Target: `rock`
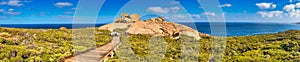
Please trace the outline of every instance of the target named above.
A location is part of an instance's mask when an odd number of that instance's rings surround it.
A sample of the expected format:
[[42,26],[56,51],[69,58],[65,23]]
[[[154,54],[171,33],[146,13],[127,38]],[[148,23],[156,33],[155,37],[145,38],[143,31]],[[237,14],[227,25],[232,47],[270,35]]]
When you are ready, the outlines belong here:
[[200,33],[198,31],[191,28],[187,26],[179,24],[175,24],[176,26],[179,30],[182,36],[183,35],[190,36],[196,38],[197,39],[201,39],[201,38],[198,34]]
[[[165,22],[165,19],[162,17],[154,18],[150,18],[150,20],[144,20],[142,23],[140,20],[140,16],[137,14],[133,14],[129,16],[128,14],[121,14],[121,18],[117,18],[115,22],[115,23],[108,24],[103,26],[99,27],[99,29],[104,30],[108,30],[113,31],[115,29],[123,29],[128,28],[126,32],[126,33],[131,34],[148,34],[154,36],[169,36],[174,39],[177,39],[181,36],[179,35],[184,35],[188,36],[193,37],[196,39],[201,39],[201,36],[205,37],[209,37],[211,35],[200,33],[198,31],[191,28],[187,26],[171,22]],[[129,19],[126,19],[127,18]]]
[[125,13],[121,13],[121,17],[123,18],[129,16],[129,15]]
[[66,27],[60,27],[59,30],[64,31],[68,30],[67,29]]
[[199,33],[199,36],[203,38],[211,38],[211,36],[209,34]]
[[127,28],[132,24],[122,23],[110,23],[112,24],[108,24],[100,27],[98,29],[102,30],[106,30],[113,31],[115,29],[120,28],[118,29],[123,29]]
[[178,28],[176,27],[174,23],[168,22],[158,22],[160,23],[156,23],[158,24],[162,27],[161,30],[165,32],[163,33],[166,33],[166,35],[171,36],[173,38],[177,38],[175,39],[179,38],[180,33]]
[[140,20],[140,16],[137,14],[133,14],[129,16],[132,18],[133,22],[139,22]]
[[143,22],[148,22],[148,20],[143,20]]
[[162,32],[159,28],[161,28],[158,24],[146,22],[137,22],[139,23],[135,23],[130,26],[126,32],[130,34],[148,34],[155,35],[155,34],[159,35],[163,34],[163,30]]
[[164,21],[166,20],[162,17],[160,17],[159,16],[158,21]]
[[114,22],[117,23],[133,23],[141,21],[140,20],[140,16],[137,14],[133,14],[129,16],[129,14],[123,13],[121,14],[121,18],[116,18]]
[[199,35],[198,34],[199,32],[193,29],[183,25],[169,22],[162,22],[156,23],[142,22],[138,22],[140,23],[136,23],[129,27],[129,29],[125,32],[128,32],[130,34],[148,34],[156,36],[169,36],[174,39],[178,39],[180,35],[185,35],[193,37],[197,39],[201,39]]
[[155,18],[151,18],[150,21],[152,22],[156,22],[156,19]]

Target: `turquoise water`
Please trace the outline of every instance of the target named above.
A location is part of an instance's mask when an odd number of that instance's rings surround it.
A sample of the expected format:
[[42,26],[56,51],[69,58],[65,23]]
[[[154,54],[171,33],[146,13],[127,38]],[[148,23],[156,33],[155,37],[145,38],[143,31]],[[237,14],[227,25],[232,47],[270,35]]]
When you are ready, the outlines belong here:
[[[227,22],[226,25],[226,32],[227,36],[244,36],[251,35],[262,34],[275,33],[283,31],[292,30],[300,30],[300,24],[292,24],[276,23],[258,23],[242,22]],[[194,24],[197,26],[197,30],[200,32],[207,33],[211,34],[210,29],[209,23],[205,22],[198,22]]]

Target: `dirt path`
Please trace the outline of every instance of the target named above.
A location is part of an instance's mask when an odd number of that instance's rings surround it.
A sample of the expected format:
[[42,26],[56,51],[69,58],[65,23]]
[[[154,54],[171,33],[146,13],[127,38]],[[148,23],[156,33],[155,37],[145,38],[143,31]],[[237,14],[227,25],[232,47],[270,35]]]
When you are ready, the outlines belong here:
[[104,58],[110,53],[121,43],[121,39],[120,36],[113,36],[112,41],[102,46],[100,46],[96,48],[89,50],[83,53],[77,55],[64,58],[61,62],[100,62],[100,60]]

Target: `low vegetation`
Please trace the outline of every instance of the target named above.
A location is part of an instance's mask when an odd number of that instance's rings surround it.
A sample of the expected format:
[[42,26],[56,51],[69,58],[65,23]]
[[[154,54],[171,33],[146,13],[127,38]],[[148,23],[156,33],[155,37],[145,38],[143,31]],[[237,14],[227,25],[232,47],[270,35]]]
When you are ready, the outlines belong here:
[[[110,31],[104,30],[99,30],[93,31],[94,28],[78,29],[68,29],[64,28],[58,29],[30,29],[8,28],[0,28],[0,62],[56,62],[67,56],[73,55],[71,54],[84,51],[94,46],[99,46],[109,42],[111,38]],[[211,40],[215,40],[219,37],[207,37],[200,40],[196,40],[191,37],[186,36],[182,36],[178,39],[171,39],[170,37],[166,36],[153,37],[153,36],[143,34],[133,35],[125,35],[125,29],[118,29],[114,31],[122,32],[122,43],[115,53],[114,57],[109,59],[108,62],[135,61],[147,61],[160,62],[158,61],[167,62],[175,62],[184,61],[188,62],[195,61],[205,62],[210,61],[217,61],[210,58],[211,51],[216,49],[212,47],[213,42]],[[273,34],[266,34],[250,36],[241,36],[227,37],[226,40],[221,42],[226,42],[226,48],[224,51],[223,57],[221,59],[225,62],[252,62],[263,61],[267,62],[271,61],[280,62],[292,62],[290,61],[299,62],[300,60],[300,30],[288,30],[290,31],[281,32]],[[92,38],[91,33],[94,35],[96,40],[90,39],[82,39],[85,38]],[[82,34],[77,36],[71,33],[76,34]],[[92,42],[86,42],[88,41],[94,41]]]
[[[0,28],[0,62],[57,62],[63,58],[67,56],[69,56],[76,52],[81,52],[86,50],[93,46],[99,46],[104,44],[110,42],[111,37],[110,35],[110,31],[104,30],[96,30],[95,32],[91,32],[95,29],[92,28],[80,29],[69,30],[71,29],[62,28],[58,29],[30,29],[10,28]],[[73,33],[90,33],[88,34],[82,34],[79,36],[73,35],[72,37],[72,31]],[[92,37],[90,36],[94,35],[96,40],[86,39],[82,39],[88,37]],[[91,42],[91,41],[96,42],[93,44],[87,42]],[[75,44],[77,43],[82,43],[80,44]]]
[[[300,31],[298,30],[288,30],[290,31],[281,32],[274,34],[266,34],[250,36],[238,36],[225,38],[228,40],[222,42],[226,42],[226,49],[224,50],[224,54],[222,60],[222,61],[227,62],[255,62],[260,61],[269,62],[273,61],[278,62],[299,62],[300,60]],[[159,60],[155,61],[155,62],[159,61],[166,62],[192,61],[201,61],[199,62],[215,61],[217,61],[209,58],[211,53],[212,47],[212,40],[217,38],[218,37],[204,38],[200,40],[193,40],[192,38],[185,36],[181,36],[181,38],[177,40],[173,39],[171,39],[168,37],[151,37],[148,35],[144,35],[140,34],[138,35],[129,35],[128,38],[122,38],[126,40],[122,41],[124,42],[128,41],[131,45],[130,48],[132,49],[134,54],[130,56],[132,56],[136,55],[136,57],[132,59],[133,58],[125,57],[117,57],[120,56],[122,52],[115,52],[116,54],[117,55],[113,58],[109,59],[109,61],[114,62],[118,62],[124,60],[131,61],[139,59],[139,60],[152,61],[153,61],[152,55],[155,58],[162,58]],[[165,47],[167,48],[162,48],[150,46],[149,42],[154,42],[159,40],[161,44],[162,43],[166,42]],[[158,53],[152,53],[151,49],[158,49],[156,48],[164,50],[162,52]],[[188,48],[190,48],[195,50],[197,50],[193,52],[189,52]],[[159,57],[154,56],[159,54],[163,54],[163,56]],[[162,39],[157,39],[157,38],[161,38]],[[192,47],[187,47],[187,46],[191,46]],[[152,40],[154,39],[155,41]]]

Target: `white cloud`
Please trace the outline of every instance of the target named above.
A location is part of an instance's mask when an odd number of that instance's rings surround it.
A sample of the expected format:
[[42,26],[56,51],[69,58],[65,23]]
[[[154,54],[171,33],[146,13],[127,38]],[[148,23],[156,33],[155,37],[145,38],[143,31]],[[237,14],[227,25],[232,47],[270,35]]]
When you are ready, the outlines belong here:
[[300,2],[299,2],[295,4],[296,8],[300,8]]
[[7,5],[14,6],[18,6],[16,7],[21,6],[24,4],[21,4],[19,0],[11,0],[7,2]]
[[293,4],[288,4],[290,5],[285,5],[285,7],[283,9],[287,11],[294,11],[296,6]]
[[300,8],[300,1],[299,3],[286,5],[285,6],[283,9],[288,12],[285,14],[289,17],[296,19],[294,18],[299,19],[300,19],[300,10],[296,8]]
[[4,14],[11,15],[20,15],[22,13],[20,12],[15,12],[14,9],[10,9],[7,11],[3,10],[5,9],[0,9],[0,12]]
[[71,10],[77,10],[79,8],[71,8]]
[[6,12],[6,14],[11,15],[20,15],[22,13],[20,12]]
[[9,11],[14,11],[14,9],[9,9]]
[[295,3],[297,4],[290,4],[286,5],[283,7],[283,11],[273,11],[265,12],[267,11],[262,12],[262,11],[256,13],[258,14],[264,18],[269,18],[278,17],[282,17],[296,19],[300,19],[300,9],[297,8],[300,8],[300,3]]
[[289,2],[293,2],[293,0],[289,0]]
[[273,9],[277,7],[277,5],[276,4],[272,4],[271,7]]
[[172,7],[168,8],[158,7],[148,7],[146,11],[154,13],[169,13],[170,11],[174,13],[176,13],[180,10],[182,9],[179,7]]
[[300,18],[300,10],[298,8],[297,10],[289,12],[288,11],[288,16],[294,18]]
[[270,3],[256,3],[256,7],[257,5],[259,9],[272,9],[276,8],[276,4]]
[[204,12],[203,14],[207,16],[215,16],[217,14],[210,12]]
[[22,13],[20,12],[15,12],[14,9],[9,9],[7,13],[6,11],[6,14],[13,15],[18,15]]
[[172,12],[176,13],[181,9],[178,7],[171,7],[170,10],[171,8]]
[[63,13],[69,15],[70,14],[74,14],[74,12],[65,12]]
[[231,7],[233,5],[229,4],[225,4],[223,5],[219,5],[219,7]]
[[60,8],[66,7],[69,6],[73,6],[73,4],[68,2],[58,2],[54,4],[56,6]]
[[272,11],[268,12],[258,12],[256,13],[260,15],[264,18],[267,18],[278,17],[282,16],[283,12],[284,11]]
[[174,19],[181,19],[185,18],[185,16],[178,14],[174,14],[174,16],[173,14],[171,18]]
[[200,15],[196,14],[194,14],[190,15],[194,18],[199,19],[201,18]]
[[8,3],[6,2],[0,2],[0,5],[6,5]]
[[23,2],[30,2],[32,1],[24,0],[26,1],[22,0],[21,1],[19,0],[5,0],[1,2],[0,1],[0,5],[6,5],[20,7],[18,6],[22,6],[25,5],[21,3]]
[[173,1],[173,2],[170,3],[172,4],[179,4],[181,3],[177,1]]
[[168,8],[156,7],[148,7],[147,11],[149,12],[158,13],[168,13],[169,11],[169,9]]

